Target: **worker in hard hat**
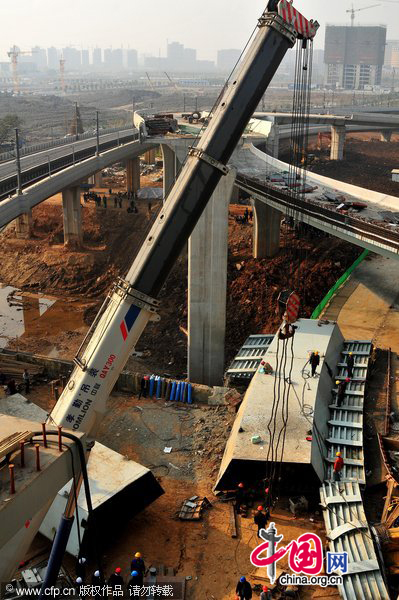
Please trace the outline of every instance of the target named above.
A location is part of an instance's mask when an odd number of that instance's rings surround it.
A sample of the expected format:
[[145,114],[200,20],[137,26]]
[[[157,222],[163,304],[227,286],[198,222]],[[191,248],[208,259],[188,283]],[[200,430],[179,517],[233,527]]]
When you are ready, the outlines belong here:
[[337,453],[336,451],[336,459],[334,463],[333,470],[333,481],[338,482],[342,481],[341,480],[341,472],[343,468],[344,464],[344,461],[342,457],[342,453],[338,451]]
[[105,583],[104,579],[99,570],[95,570],[93,574],[91,580],[91,585],[95,587],[101,587],[105,585]]
[[137,571],[143,575],[144,576],[146,570],[144,561],[140,552],[136,552],[134,557],[132,561],[131,562],[131,572],[133,571]]
[[246,580],[245,576],[242,576],[238,582],[236,588],[236,594],[240,600],[250,600],[252,597],[252,591],[251,584]]
[[314,377],[316,373],[317,368],[320,363],[320,358],[318,350],[311,353],[311,355],[309,361],[311,368],[311,376]]
[[135,590],[135,586],[139,586],[139,587],[143,586],[143,574],[137,570],[133,570],[131,573],[131,577],[128,582],[127,587],[128,591],[130,595],[131,596],[135,595],[134,590]]
[[259,505],[257,508],[257,510],[254,515],[254,522],[257,526],[257,535],[260,539],[260,531],[261,529],[265,529],[267,525],[269,517],[269,511],[264,512],[263,506]]
[[80,594],[80,590],[83,584],[83,580],[82,577],[78,576],[75,580],[75,589],[77,592],[79,596]]
[[78,577],[82,578],[82,581],[85,581],[86,577],[86,563],[87,561],[85,557],[79,557],[76,562],[75,573],[76,573],[76,577]]
[[341,380],[336,380],[337,389],[336,406],[339,407],[341,406],[344,400],[346,391],[347,384],[350,382],[350,378],[345,378],[345,380],[339,381]]
[[272,600],[272,596],[271,592],[265,584],[262,589],[262,591],[260,595],[260,600]]
[[114,572],[115,573],[111,574],[109,578],[107,583],[113,590],[116,589],[116,586],[122,586],[123,590],[124,582],[123,578],[121,574],[122,571],[120,567],[117,567]]
[[244,503],[246,496],[246,491],[245,486],[243,482],[240,482],[237,487],[236,494],[236,501],[235,506],[237,514],[239,514],[241,509],[241,505]]
[[351,378],[353,377],[354,361],[354,357],[352,352],[349,352],[346,364],[348,377]]

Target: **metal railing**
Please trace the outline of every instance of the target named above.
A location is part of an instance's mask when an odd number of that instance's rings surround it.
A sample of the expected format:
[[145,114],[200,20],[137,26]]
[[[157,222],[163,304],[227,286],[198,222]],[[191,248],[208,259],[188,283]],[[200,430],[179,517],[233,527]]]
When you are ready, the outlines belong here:
[[[24,147],[20,149],[20,157],[39,152],[44,150],[66,145],[80,141],[96,137],[96,132],[85,132],[87,133],[69,136],[51,141]],[[123,128],[109,128],[100,130],[100,137],[108,134],[129,131],[135,129],[131,126],[127,126]],[[0,154],[0,162],[3,162],[15,159],[15,151],[8,151]]]

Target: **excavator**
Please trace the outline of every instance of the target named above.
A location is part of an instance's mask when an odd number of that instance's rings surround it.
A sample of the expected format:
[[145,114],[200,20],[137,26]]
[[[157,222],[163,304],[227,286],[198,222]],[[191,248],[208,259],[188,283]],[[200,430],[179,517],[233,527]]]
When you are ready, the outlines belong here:
[[[227,164],[248,123],[288,50],[293,47],[298,38],[304,46],[313,39],[319,26],[318,21],[308,20],[293,7],[292,0],[271,0],[258,21],[257,31],[239,67],[225,89],[213,111],[213,117],[196,146],[190,149],[179,175],[153,225],[127,274],[115,282],[81,346],[74,361],[74,369],[64,390],[48,419],[49,425],[57,425],[77,433],[85,432],[93,441],[107,408],[107,400],[122,370],[149,321],[158,319],[162,306],[157,297],[168,275],[192,232],[221,178],[229,172]],[[42,591],[54,584],[64,555],[75,507],[74,499],[70,498],[54,540]],[[0,556],[0,562],[10,557]]]

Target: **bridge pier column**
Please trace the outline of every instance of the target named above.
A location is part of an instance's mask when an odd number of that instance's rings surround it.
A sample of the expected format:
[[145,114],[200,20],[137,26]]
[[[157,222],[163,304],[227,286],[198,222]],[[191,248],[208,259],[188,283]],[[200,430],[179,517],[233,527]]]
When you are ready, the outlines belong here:
[[103,187],[103,184],[102,171],[99,171],[89,177],[89,183],[93,185],[97,188],[99,188]]
[[80,196],[80,187],[71,187],[62,191],[63,218],[64,232],[64,245],[73,248],[79,248],[82,244],[83,240],[82,227],[82,220]]
[[383,142],[390,142],[393,131],[389,129],[390,130],[382,130],[380,134],[380,140]]
[[135,157],[126,161],[126,174],[127,192],[137,192],[140,188],[140,161],[139,157]]
[[161,148],[163,159],[163,194],[164,200],[167,196],[167,195],[174,183],[176,175],[176,155],[173,149],[169,146],[165,144],[161,144]]
[[279,252],[280,242],[280,232],[282,213],[257,199],[251,198],[251,203],[253,207],[253,258],[270,258],[274,256]]
[[278,158],[279,154],[279,128],[278,124],[274,123],[269,134],[266,146],[267,148],[267,152],[273,157]]
[[155,147],[154,149],[148,150],[146,151],[144,155],[144,159],[147,164],[155,164],[156,152]]
[[30,209],[29,211],[20,215],[14,220],[15,228],[15,234],[17,238],[22,239],[27,239],[31,238],[33,225],[32,212]]
[[199,221],[189,239],[188,252],[188,377],[190,381],[211,386],[222,384],[224,369],[224,352],[226,316],[227,264],[228,240],[228,209],[236,173],[232,169],[227,176],[223,176]]
[[343,160],[344,154],[344,148],[345,142],[346,130],[345,126],[331,126],[331,143],[330,160]]

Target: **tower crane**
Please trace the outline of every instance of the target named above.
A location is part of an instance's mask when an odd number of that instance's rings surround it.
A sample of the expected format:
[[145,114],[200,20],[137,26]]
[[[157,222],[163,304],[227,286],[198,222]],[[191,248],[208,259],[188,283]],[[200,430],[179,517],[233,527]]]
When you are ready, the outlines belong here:
[[13,80],[14,94],[19,94],[19,86],[18,65],[18,56],[22,54],[31,54],[35,52],[34,50],[30,51],[21,51],[15,44],[7,54],[10,57],[11,61]]
[[354,26],[355,12],[358,12],[363,10],[370,9],[381,5],[379,4],[371,5],[369,6],[356,9],[355,10],[353,5],[352,3],[352,8],[348,10],[345,11],[348,13],[350,13],[351,17],[351,24],[352,28]]

